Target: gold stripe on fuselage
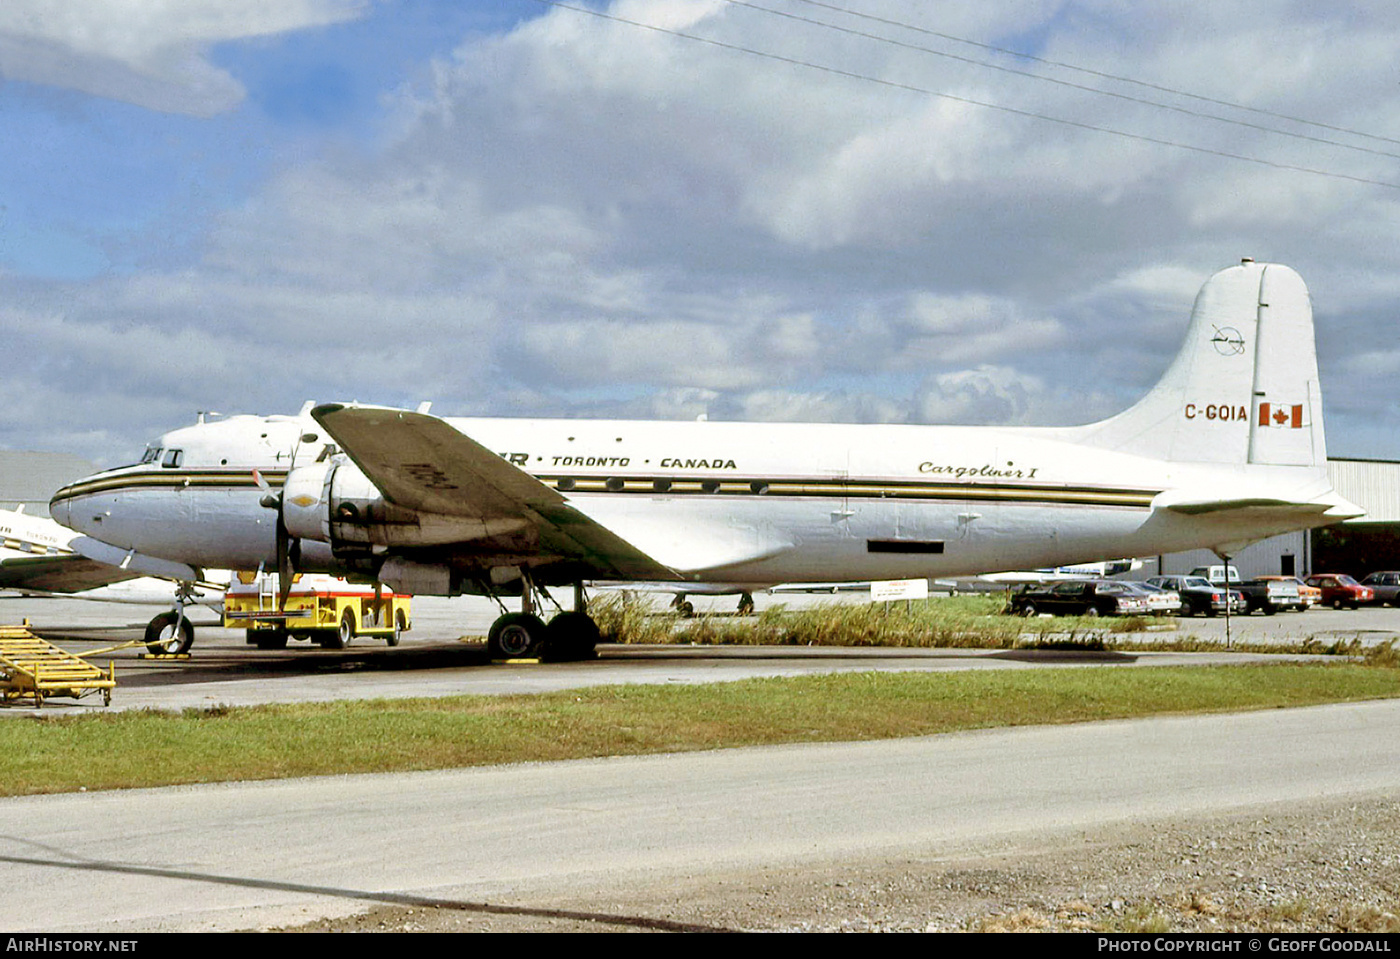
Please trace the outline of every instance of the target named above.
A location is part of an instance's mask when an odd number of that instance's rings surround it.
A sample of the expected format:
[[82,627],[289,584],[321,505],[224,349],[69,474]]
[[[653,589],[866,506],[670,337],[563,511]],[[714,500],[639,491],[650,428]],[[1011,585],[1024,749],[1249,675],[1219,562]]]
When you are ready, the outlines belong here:
[[[136,473],[99,477],[74,483],[59,490],[53,498],[53,502],[99,493],[157,489],[175,489],[224,487],[230,489],[255,488],[260,487],[250,472],[208,471],[171,471]],[[259,471],[270,487],[277,488],[283,484],[287,475],[286,471]]]
[[[881,479],[725,477],[625,476],[544,474],[535,479],[563,493],[611,494],[661,496],[768,496],[807,498],[890,499],[909,501],[975,501],[1018,504],[1055,504],[1148,508],[1160,490],[1138,488],[1001,483],[935,483]],[[124,474],[80,482],[59,490],[53,502],[101,493],[172,489],[258,489],[258,484],[250,472],[184,470]],[[269,487],[278,488],[285,482],[286,471],[261,472]]]

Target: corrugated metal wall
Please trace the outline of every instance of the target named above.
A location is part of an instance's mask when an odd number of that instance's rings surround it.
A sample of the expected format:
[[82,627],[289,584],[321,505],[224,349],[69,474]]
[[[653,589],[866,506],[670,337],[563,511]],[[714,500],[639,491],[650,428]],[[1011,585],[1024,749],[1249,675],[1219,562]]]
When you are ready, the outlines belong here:
[[1400,522],[1400,463],[1384,461],[1329,459],[1328,472],[1338,493],[1367,510],[1367,515],[1361,522],[1378,522],[1391,523]]

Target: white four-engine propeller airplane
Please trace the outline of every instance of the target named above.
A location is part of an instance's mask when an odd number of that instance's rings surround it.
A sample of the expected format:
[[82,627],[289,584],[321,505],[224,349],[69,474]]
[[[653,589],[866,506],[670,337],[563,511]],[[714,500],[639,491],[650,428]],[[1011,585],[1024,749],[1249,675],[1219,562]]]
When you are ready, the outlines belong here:
[[[1288,267],[1246,261],[1211,277],[1197,296],[1184,347],[1153,390],[1129,410],[1101,422],[1070,428],[1044,428],[439,418],[420,411],[344,404],[321,405],[298,416],[238,416],[172,431],[160,437],[140,464],[103,472],[59,490],[50,504],[55,519],[83,533],[73,548],[141,570],[196,579],[201,568],[270,569],[328,572],[374,579],[404,593],[522,595],[522,611],[500,616],[489,641],[497,655],[585,654],[599,637],[584,608],[581,583],[594,580],[694,582],[760,587],[779,583],[948,577],[1209,547],[1224,554],[1276,533],[1330,524],[1362,513],[1334,492],[1328,477],[1310,298],[1302,279]],[[546,624],[534,614],[533,595],[542,587],[575,585],[575,608]]]

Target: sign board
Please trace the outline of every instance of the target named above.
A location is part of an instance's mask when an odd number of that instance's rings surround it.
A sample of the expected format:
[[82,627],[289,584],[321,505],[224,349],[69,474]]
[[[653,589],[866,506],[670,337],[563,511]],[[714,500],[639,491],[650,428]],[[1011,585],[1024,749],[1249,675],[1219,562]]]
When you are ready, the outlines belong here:
[[873,581],[870,585],[872,602],[907,600],[922,600],[928,598],[928,579],[915,579],[884,581]]

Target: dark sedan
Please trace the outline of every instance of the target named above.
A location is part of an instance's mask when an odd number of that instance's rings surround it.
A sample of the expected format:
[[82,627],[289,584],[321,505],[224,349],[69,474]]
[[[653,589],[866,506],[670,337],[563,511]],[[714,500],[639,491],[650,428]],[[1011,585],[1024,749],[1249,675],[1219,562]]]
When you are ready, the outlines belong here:
[[1034,616],[1039,614],[1096,616],[1101,615],[1146,615],[1151,611],[1145,598],[1122,583],[1108,580],[1066,582],[1025,588],[1012,596],[1007,611],[1013,615]]

